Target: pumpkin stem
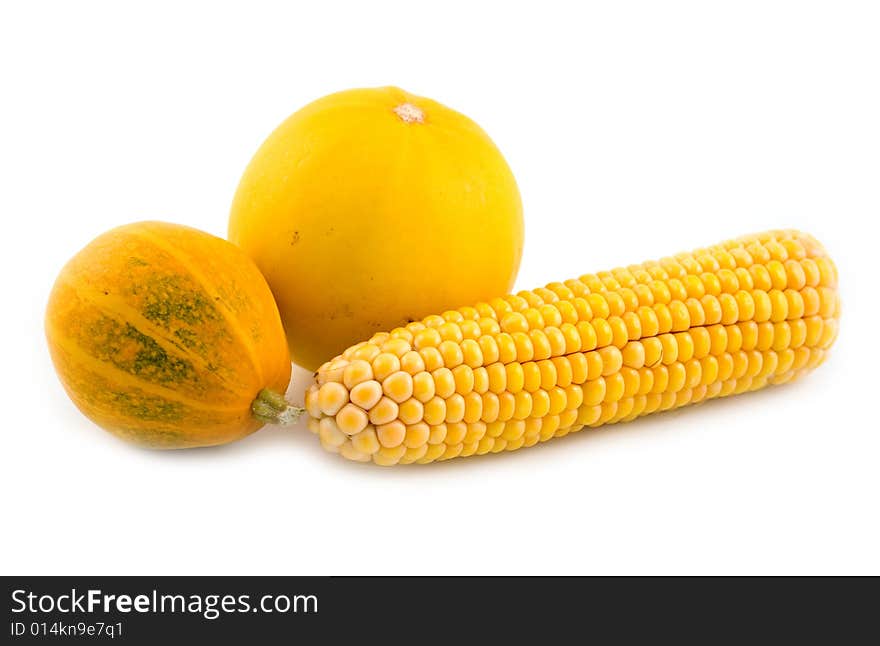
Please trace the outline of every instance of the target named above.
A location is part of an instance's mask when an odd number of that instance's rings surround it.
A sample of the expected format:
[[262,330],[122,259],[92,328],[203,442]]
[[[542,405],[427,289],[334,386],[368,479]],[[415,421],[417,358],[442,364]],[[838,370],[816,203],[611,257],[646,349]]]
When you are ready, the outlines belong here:
[[252,404],[251,410],[255,418],[266,423],[270,423],[285,426],[296,422],[305,409],[293,406],[288,403],[282,394],[272,390],[263,388]]

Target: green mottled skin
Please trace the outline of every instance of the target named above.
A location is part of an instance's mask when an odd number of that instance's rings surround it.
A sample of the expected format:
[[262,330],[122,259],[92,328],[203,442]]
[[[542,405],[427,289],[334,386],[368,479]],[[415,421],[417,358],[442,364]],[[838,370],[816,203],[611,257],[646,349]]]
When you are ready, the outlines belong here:
[[200,383],[199,375],[190,361],[184,358],[170,355],[151,337],[143,333],[129,323],[124,323],[102,315],[91,322],[80,345],[88,348],[93,357],[105,361],[130,374],[146,381],[159,384],[190,382],[194,385]]

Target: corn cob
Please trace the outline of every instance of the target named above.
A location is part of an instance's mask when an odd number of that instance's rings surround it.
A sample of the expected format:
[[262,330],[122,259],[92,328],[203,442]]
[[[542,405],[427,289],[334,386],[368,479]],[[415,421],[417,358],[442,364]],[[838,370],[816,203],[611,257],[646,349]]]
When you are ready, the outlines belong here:
[[815,239],[797,231],[771,231],[636,265],[587,275],[427,317],[355,345],[321,367],[305,398],[310,430],[319,435],[322,446],[349,459],[385,465],[429,462],[463,456],[514,450],[582,429],[628,420],[647,414],[790,381],[820,364],[837,336],[840,307],[835,266]]

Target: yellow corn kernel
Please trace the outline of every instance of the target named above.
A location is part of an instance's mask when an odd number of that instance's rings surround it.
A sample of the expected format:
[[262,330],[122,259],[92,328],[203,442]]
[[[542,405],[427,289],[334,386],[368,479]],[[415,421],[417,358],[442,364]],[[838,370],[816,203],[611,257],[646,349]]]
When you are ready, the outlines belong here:
[[323,447],[329,450],[336,449],[346,441],[348,436],[339,429],[334,419],[329,417],[325,417],[320,420],[318,434]]
[[673,335],[677,346],[677,361],[682,362],[686,362],[692,358],[694,354],[695,348],[693,340],[689,332],[681,332]]
[[543,330],[533,329],[528,334],[529,339],[532,350],[531,358],[537,361],[547,359],[552,355],[552,347],[548,338]]
[[515,395],[509,392],[503,392],[498,396],[499,406],[498,420],[502,421],[506,421],[512,418],[516,404]]
[[465,395],[471,392],[474,387],[474,373],[472,368],[466,365],[458,365],[452,372],[455,392],[461,395]]
[[488,373],[485,367],[481,366],[473,370],[473,391],[479,394],[485,393],[489,388],[489,382]]
[[343,384],[349,390],[359,383],[373,379],[373,374],[371,365],[367,360],[357,359],[350,362],[345,368],[343,372]]
[[510,312],[503,315],[500,320],[500,325],[502,330],[507,333],[522,332],[527,332],[529,328],[529,324],[525,316],[519,312]]
[[530,393],[526,391],[518,391],[514,397],[514,404],[513,419],[524,419],[531,415],[532,409],[532,397]]
[[351,437],[351,443],[354,449],[361,453],[370,455],[378,451],[380,447],[375,428],[371,426],[364,429],[355,435]]
[[505,391],[507,384],[507,373],[504,364],[498,362],[487,366],[487,372],[489,384],[489,390],[494,393],[498,394]]
[[595,334],[596,340],[596,347],[601,348],[609,345],[613,342],[614,336],[613,329],[607,319],[599,318],[593,320],[591,324]]
[[431,372],[443,366],[443,358],[439,350],[435,347],[426,347],[419,350],[419,353],[424,363],[426,371]]
[[520,363],[512,363],[505,366],[504,365],[506,386],[505,390],[511,393],[517,393],[523,389],[525,382],[525,377],[523,367]]
[[433,375],[427,372],[421,372],[413,376],[413,397],[423,403],[431,400],[436,395],[436,390]]
[[683,388],[684,388],[687,378],[687,373],[684,364],[680,362],[676,362],[668,366],[669,381],[666,388],[667,392],[677,392]]
[[462,342],[461,347],[464,364],[473,369],[479,368],[483,365],[484,359],[483,353],[479,344],[475,339],[476,338],[467,338]]
[[467,423],[467,430],[462,443],[469,444],[481,441],[486,434],[487,430],[487,425],[482,422]]
[[310,386],[304,393],[304,407],[309,416],[313,418],[320,418],[322,414],[319,404],[317,395],[319,387],[320,386],[316,383]]
[[[384,342],[380,348],[383,353],[389,353],[398,357],[398,359],[411,350],[412,348],[409,342],[403,338],[398,337],[396,338],[392,338]],[[401,333],[410,334],[404,330],[401,330]]]
[[[577,352],[566,357],[572,372],[571,382],[576,383],[584,383],[588,378],[589,367],[586,353]],[[597,370],[597,374],[601,372],[601,366],[598,366]]]
[[461,444],[467,432],[467,425],[462,423],[446,423],[446,433],[444,437],[444,443],[447,445]]
[[661,334],[658,338],[661,344],[661,360],[664,365],[671,365],[678,359],[678,345],[676,337],[669,333]]
[[595,349],[598,345],[598,335],[596,331],[596,321],[590,322],[582,321],[577,324],[576,328],[578,332],[580,350],[585,352]]
[[637,394],[642,395],[646,395],[652,392],[654,385],[654,371],[648,367],[644,367],[638,370],[638,377],[639,383],[637,391]]
[[449,368],[443,367],[432,372],[435,393],[439,397],[445,399],[455,392],[455,380],[452,372]]
[[564,429],[568,432],[579,429],[572,429],[572,428],[576,421],[577,417],[577,409],[568,409],[559,414],[560,423],[560,427]]
[[[544,380],[545,372],[541,369],[542,381],[542,385],[545,389],[557,384],[564,387],[572,383],[574,374],[571,363],[570,358],[565,356],[558,356],[550,360],[552,367],[552,373],[555,377],[552,383],[544,387]],[[548,375],[552,374],[548,366],[546,373]]]
[[397,403],[402,403],[411,397],[413,393],[413,381],[412,377],[409,373],[402,371],[398,371],[386,377],[382,383],[382,388],[385,395]]
[[475,392],[471,392],[464,396],[464,403],[465,407],[463,420],[467,423],[473,423],[481,420],[483,413],[483,401],[481,395]]
[[404,441],[404,444],[409,448],[415,448],[427,444],[429,440],[431,432],[431,427],[424,423],[420,422],[406,426]]
[[546,390],[539,390],[531,394],[532,404],[530,416],[534,418],[542,418],[549,414],[550,406],[550,396]]
[[419,463],[429,463],[438,459],[446,450],[446,445],[441,443],[437,444],[429,445],[422,458],[417,461]]
[[803,264],[796,259],[789,259],[784,263],[784,267],[786,275],[786,286],[791,289],[797,291],[803,288],[807,283],[807,276]]
[[573,384],[566,388],[564,390],[566,397],[565,410],[571,410],[576,409],[583,404],[583,390],[581,386]]
[[622,376],[624,383],[624,392],[623,397],[626,398],[632,397],[636,395],[640,388],[640,379],[639,372],[632,368],[624,366],[626,367],[621,368],[620,375]]
[[687,309],[690,322],[690,327],[703,326],[706,322],[706,313],[704,309],[703,303],[695,298],[688,298],[685,302],[685,306]]
[[339,447],[339,453],[348,460],[359,462],[367,462],[371,460],[371,455],[366,453],[361,452],[356,449],[350,440]]
[[368,415],[362,408],[350,403],[340,409],[335,416],[335,421],[339,429],[347,435],[353,435],[363,430],[368,425]]
[[435,329],[429,327],[417,333],[413,339],[413,344],[417,350],[421,350],[424,348],[436,348],[443,339],[440,337],[440,333]]
[[431,445],[441,444],[445,442],[447,431],[447,427],[445,423],[441,423],[441,424],[429,426],[429,434],[427,443]]
[[631,341],[625,345],[621,353],[622,364],[629,367],[638,369],[645,365],[645,349],[643,345],[640,341]]
[[602,361],[602,376],[607,376],[618,372],[623,364],[623,358],[620,349],[614,346],[607,346],[597,351]]
[[342,383],[334,382],[328,382],[320,386],[317,396],[319,408],[324,415],[333,416],[349,401],[349,392]]
[[436,396],[424,404],[423,420],[430,425],[437,425],[445,422],[446,418],[446,404],[445,400]]
[[804,305],[804,317],[812,316],[817,314],[819,310],[820,304],[819,292],[813,287],[806,287],[800,292]]
[[442,340],[446,340],[454,342],[456,344],[460,344],[464,337],[460,328],[457,322],[452,322],[450,321],[439,326],[437,330]]
[[430,328],[425,328],[414,335],[413,345],[417,351],[427,347],[436,347],[442,340],[436,329]]
[[529,361],[534,358],[534,348],[531,339],[526,333],[520,332],[515,332],[510,335],[514,343],[514,347],[516,354],[514,361],[521,362]]
[[376,426],[376,434],[379,442],[383,447],[392,448],[396,447],[403,443],[406,436],[406,426],[397,419],[388,423]]
[[[548,327],[543,330],[543,333],[546,338],[549,345],[548,357],[557,357],[565,354],[566,343],[566,339],[560,328],[555,326],[553,327]],[[533,338],[533,343],[535,343],[535,338]]]
[[482,409],[481,420],[487,423],[495,422],[498,418],[500,411],[500,401],[498,397],[495,393],[489,392],[481,395],[482,405]]
[[383,392],[382,385],[378,382],[374,380],[360,382],[349,390],[349,397],[352,403],[365,410],[369,410],[381,399]]
[[498,349],[498,361],[504,364],[510,363],[517,360],[517,347],[511,335],[506,333],[500,333],[495,338]]
[[[529,392],[533,392],[537,390],[541,387],[541,374],[537,362],[531,361],[521,364],[522,375],[522,388]],[[511,392],[516,389],[510,388]]]
[[[605,400],[607,387],[605,379],[600,378],[587,382],[582,388],[584,404],[590,406],[599,404]],[[563,398],[563,409],[565,400]],[[560,410],[554,412],[561,412]]]
[[463,363],[464,357],[459,343],[451,340],[443,340],[438,348],[443,360],[443,365],[449,368],[453,368]]
[[414,375],[425,370],[425,364],[421,355],[417,351],[411,350],[402,355],[400,358],[401,369],[412,375]]
[[538,369],[540,377],[540,387],[546,390],[556,385],[558,376],[556,370],[555,364],[549,360],[545,359],[539,361],[536,365]]
[[374,378],[379,381],[383,380],[388,376],[400,370],[400,360],[397,355],[387,352],[378,354],[372,361],[372,369]]
[[397,403],[389,398],[383,396],[369,412],[369,417],[370,423],[377,426],[389,423],[397,418],[399,410]]
[[370,362],[381,352],[378,346],[372,343],[366,343],[351,354],[351,360],[364,360]]
[[450,459],[460,456],[463,450],[463,444],[459,443],[454,445],[447,445],[445,452],[437,459],[443,461]]
[[399,404],[398,417],[404,424],[410,425],[421,421],[424,416],[424,406],[421,401],[415,398],[411,398]]
[[429,447],[423,444],[421,446],[413,448],[406,448],[404,454],[400,459],[399,464],[405,464],[420,463],[427,452]]
[[392,448],[383,446],[375,453],[371,456],[374,463],[381,466],[391,466],[397,464],[406,452],[406,447],[402,444]]
[[464,398],[457,393],[453,393],[450,397],[446,399],[446,423],[463,421],[465,410],[465,405]]
[[495,337],[488,334],[485,334],[478,338],[477,342],[483,357],[483,365],[489,365],[498,361],[500,356],[498,344]]

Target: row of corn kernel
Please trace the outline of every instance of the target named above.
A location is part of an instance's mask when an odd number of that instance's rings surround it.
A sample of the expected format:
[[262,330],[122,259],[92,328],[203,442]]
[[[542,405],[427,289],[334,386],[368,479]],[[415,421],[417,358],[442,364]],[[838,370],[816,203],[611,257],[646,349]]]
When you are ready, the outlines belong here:
[[[472,441],[429,447],[420,459],[421,450],[406,450],[398,463],[408,463],[414,461],[421,463],[461,456],[516,449],[577,431],[585,426],[594,427],[628,420],[657,411],[669,410],[708,399],[758,389],[769,383],[783,383],[799,373],[791,370],[786,373],[765,377],[743,376],[739,378],[670,392],[640,395],[580,408],[575,416],[572,411],[566,411],[561,415],[503,423],[503,431],[498,424],[487,425],[487,431],[483,436],[471,435]],[[810,362],[799,372],[807,372],[820,363],[824,357],[824,350],[814,350]],[[386,449],[384,453],[373,458],[379,464],[393,464],[395,449]]]
[[[404,337],[378,336],[370,341],[353,346],[341,356],[347,360],[378,361],[387,367],[389,373],[402,369],[411,373],[443,367],[452,368],[462,365],[477,367],[498,361],[505,363],[540,360],[607,346],[624,347],[631,341],[676,332],[682,332],[697,326],[728,325],[741,321],[766,322],[794,322],[815,316],[827,318],[839,315],[839,296],[834,289],[805,287],[801,290],[738,292],[736,296],[727,295],[727,300],[705,295],[702,300],[674,301],[667,305],[641,306],[637,312],[625,313],[623,317],[598,318],[527,331],[505,331],[457,341],[452,338],[443,339],[437,330],[429,328],[416,333],[411,342]],[[520,323],[526,319],[519,314],[510,314],[503,319],[504,324],[517,315]],[[448,328],[460,331],[457,323],[445,323]],[[324,365],[318,374],[328,371],[329,364]]]
[[687,388],[674,392],[655,393],[639,395],[565,411],[561,414],[502,423],[448,424],[432,427],[422,424],[407,429],[401,437],[390,438],[391,445],[386,445],[389,441],[387,430],[369,428],[352,438],[337,434],[325,434],[323,425],[319,431],[324,448],[342,453],[347,458],[360,461],[372,461],[379,465],[403,464],[415,462],[424,463],[461,456],[513,450],[555,437],[561,437],[586,426],[593,427],[629,420],[658,411],[668,410],[709,399],[758,389],[769,383],[784,383],[801,372],[809,371],[824,359],[824,349],[814,349],[809,360],[800,370],[791,369],[769,375],[743,376]]
[[[836,276],[833,264],[827,257],[783,261],[772,260],[765,264],[753,264],[746,267],[724,268],[711,272],[670,274],[661,268],[657,268],[653,271],[644,270],[622,273],[602,279],[595,275],[588,275],[566,281],[561,287],[557,284],[551,284],[551,292],[559,299],[569,300],[574,297],[611,292],[622,292],[629,301],[635,297],[642,301],[662,296],[664,283],[675,293],[699,297],[704,294],[732,293],[740,289],[761,288],[767,290],[771,288],[783,289],[789,287],[797,289],[805,285],[835,285]],[[526,296],[527,292],[520,292],[517,296],[533,307],[540,305],[540,297]]]
[[[764,251],[763,255],[755,254],[760,262],[753,262],[753,257],[739,258],[740,262],[723,262],[718,265],[708,264],[710,271],[688,273],[688,267],[679,267],[679,271],[666,271],[662,266],[672,267],[669,262],[655,261],[641,265],[655,270],[638,272],[628,280],[617,270],[599,273],[617,276],[610,287],[597,279],[584,282],[576,279],[513,295],[427,317],[422,321],[410,323],[389,333],[411,341],[418,331],[438,329],[440,334],[433,346],[444,340],[458,341],[496,332],[497,322],[509,313],[526,312],[532,329],[566,321],[588,320],[597,315],[619,315],[645,305],[734,293],[758,288],[763,291],[793,289],[797,292],[804,287],[833,287],[836,283],[836,271],[832,262],[822,254],[811,258],[803,252],[789,257]],[[740,243],[735,241],[714,247],[720,254]],[[583,302],[573,300],[583,296],[592,297],[592,301]],[[425,341],[427,346],[434,335],[427,335]],[[582,312],[571,311],[580,304]],[[801,244],[793,238],[791,244]],[[591,302],[592,308],[584,307]]]
[[[407,425],[424,419],[454,421],[494,421],[495,415],[529,416],[532,408],[540,411],[555,408],[554,397],[558,400],[570,385],[586,384],[587,399],[610,386],[612,393],[621,388],[628,375],[642,375],[664,388],[670,379],[666,370],[672,371],[671,383],[676,384],[678,374],[724,374],[726,365],[732,362],[732,353],[774,351],[790,353],[802,347],[829,347],[837,333],[837,319],[812,318],[774,324],[747,322],[730,326],[713,326],[631,342],[622,351],[612,346],[585,353],[577,353],[539,362],[495,364],[475,369],[461,365],[455,369],[439,368],[431,373],[421,372],[413,376],[401,370],[388,374],[376,372],[366,361],[357,360],[341,368],[336,380],[313,386],[306,392],[306,405],[312,417],[335,416],[339,427],[349,434],[356,433],[368,424],[384,424],[398,419]],[[707,383],[715,378],[703,377]]]
[[[538,315],[564,320],[575,317],[570,306],[578,306],[581,311],[577,312],[583,318],[582,310],[592,312],[592,316],[607,317],[611,315],[622,316],[624,312],[634,311],[641,306],[702,297],[708,295],[715,296],[759,289],[763,291],[793,289],[798,291],[804,287],[835,287],[836,279],[830,259],[823,258],[818,260],[794,261],[789,267],[791,271],[772,272],[764,265],[754,265],[750,270],[742,269],[738,272],[710,274],[689,277],[684,280],[673,278],[665,280],[653,280],[630,287],[626,286],[613,290],[591,291],[585,286],[565,298],[558,298],[553,291],[548,293],[555,298],[546,300],[536,294],[536,290],[493,300],[494,306],[489,306],[489,318],[502,319],[507,313],[521,312],[537,324]],[[434,327],[449,321],[443,317],[428,317],[426,327]],[[524,294],[532,294],[530,301],[523,298]],[[820,271],[817,261],[826,269]],[[586,302],[576,301],[582,297]]]
[[[652,336],[655,328],[662,333],[671,329],[739,320],[793,319],[821,312],[826,315],[838,306],[837,292],[825,286],[806,286],[800,289],[739,291],[735,294],[705,295],[700,299],[689,297],[651,305],[637,305],[634,310],[628,305],[620,305],[611,310],[602,294],[589,295],[606,306],[589,305],[588,299],[578,297],[573,300],[545,306],[540,310],[529,310],[524,314],[516,311],[505,314],[500,322],[487,318],[459,323],[447,321],[435,328],[423,326],[414,333],[404,328],[376,335],[368,342],[362,343],[347,350],[344,356],[350,358],[376,352],[370,346],[378,346],[390,340],[406,341],[416,348],[435,347],[454,353],[453,346],[468,341],[477,341],[483,336],[496,336],[500,333],[523,333],[534,330],[547,334],[547,330],[560,330],[562,326],[601,319],[629,335]],[[545,316],[548,312],[556,312],[556,317]],[[476,344],[467,343],[474,349],[480,349]]]
[[[337,381],[344,384],[344,388],[324,389],[326,395],[333,393],[345,398],[349,390],[353,402],[367,411],[380,400],[383,393],[399,404],[413,396],[423,403],[438,395],[444,399],[455,392],[463,396],[474,390],[480,393],[490,390],[494,392],[518,388],[509,386],[506,379],[508,373],[514,375],[514,382],[531,391],[558,384],[578,383],[617,371],[621,365],[637,368],[663,361],[668,364],[680,358],[686,360],[693,356],[700,358],[710,353],[717,354],[725,350],[780,349],[790,346],[796,348],[803,344],[815,345],[820,337],[833,335],[836,330],[836,320],[813,317],[775,323],[747,321],[728,326],[718,325],[691,328],[687,331],[630,341],[621,350],[614,346],[606,346],[595,351],[580,352],[580,344],[570,347],[567,354],[549,360],[503,363],[499,362],[474,368],[463,364],[453,368],[426,366],[418,353],[409,352],[400,360],[390,354],[378,354],[371,364],[364,360],[338,360],[336,370],[326,370],[322,373],[323,381]],[[340,406],[346,403],[334,395],[329,404]]]
[[[755,244],[745,248],[740,248],[730,251],[722,250],[700,256],[685,254],[639,265],[591,274],[586,274],[572,281],[564,281],[564,285],[575,292],[586,290],[593,292],[606,291],[643,284],[658,280],[663,281],[674,279],[684,280],[696,276],[734,273],[741,277],[743,271],[750,271],[755,267],[766,267],[772,272],[782,273],[783,268],[791,268],[796,274],[805,270],[809,273],[820,272],[829,279],[835,275],[833,265],[823,253],[815,255],[770,253],[763,245]],[[794,267],[789,263],[803,263],[800,268]]]
[[[548,284],[544,289],[521,292],[507,299],[516,312],[525,308],[524,301],[533,307],[558,300],[565,300],[595,292],[603,292],[672,280],[683,280],[693,289],[718,289],[715,285],[728,283],[727,289],[735,291],[731,284],[734,277],[742,282],[741,288],[749,289],[753,286],[780,284],[784,275],[795,284],[817,282],[820,275],[825,284],[832,285],[836,280],[835,269],[819,244],[811,237],[793,232],[777,232],[783,237],[782,241],[765,238],[764,243],[753,237],[735,240],[712,247],[627,267],[585,275],[577,279]],[[710,283],[701,288],[697,278],[702,278]],[[789,264],[806,259],[803,265]],[[756,285],[749,273],[753,273]]]
[[397,344],[400,353],[432,346],[454,362],[460,353],[464,361],[473,364],[479,361],[479,338],[507,333],[541,332],[541,336],[533,335],[528,341],[543,347],[554,344],[554,337],[546,338],[553,331],[558,346],[562,326],[601,319],[606,322],[596,324],[607,330],[606,323],[622,338],[624,331],[631,337],[646,336],[691,326],[755,318],[759,321],[768,318],[778,320],[799,318],[821,312],[825,315],[837,306],[838,298],[835,291],[823,285],[807,285],[798,289],[740,290],[733,294],[705,294],[700,298],[689,296],[673,299],[666,285],[661,300],[646,306],[636,299],[626,302],[618,293],[594,294],[526,310],[525,313],[512,311],[502,314],[501,322],[489,317],[460,321],[426,318],[428,324],[417,322],[391,332],[377,334],[367,342],[363,342],[346,350],[344,357],[372,359],[386,343]]
[[[708,356],[701,361],[692,359],[686,363],[676,362],[670,365],[640,371],[624,368],[606,378],[602,377],[583,386],[573,385],[565,390],[556,388],[551,393],[557,396],[551,399],[545,391],[539,391],[546,400],[522,392],[519,398],[507,392],[498,397],[489,392],[488,397],[506,403],[505,409],[485,420],[463,419],[461,415],[444,417],[446,401],[434,399],[442,408],[440,416],[407,424],[399,418],[389,418],[379,425],[365,425],[353,438],[354,446],[363,453],[367,447],[394,449],[406,440],[407,448],[414,448],[434,434],[434,444],[447,440],[445,433],[437,437],[437,429],[457,426],[464,430],[490,426],[498,429],[498,435],[502,434],[507,424],[516,429],[521,421],[539,427],[545,422],[565,428],[572,420],[559,420],[560,416],[571,415],[571,411],[605,405],[631,400],[635,397],[654,395],[688,402],[690,397],[676,393],[702,388],[716,388],[713,384],[751,380],[764,380],[781,375],[789,375],[804,368],[811,368],[820,348],[801,347],[796,350],[788,348],[778,353],[773,350],[725,353],[718,357]],[[324,417],[320,422],[312,420],[312,429],[320,432],[323,443],[332,450],[344,443],[346,434],[342,432],[333,417]],[[548,401],[540,410],[531,407],[533,402]]]
[[[711,251],[704,254],[709,259],[705,266],[691,262],[679,263],[679,259],[692,259],[692,254],[686,253],[673,257],[596,274],[589,274],[561,283],[551,283],[545,288],[522,292],[502,299],[492,299],[487,315],[494,311],[496,316],[510,310],[519,311],[529,306],[533,307],[594,292],[604,292],[673,280],[673,290],[684,279],[691,289],[697,289],[697,277],[703,277],[708,283],[703,288],[713,291],[727,284],[727,289],[733,289],[731,278],[736,277],[742,289],[765,285],[767,290],[775,284],[780,286],[783,273],[792,286],[807,285],[823,285],[832,286],[836,284],[836,269],[820,247],[813,247],[810,254],[805,252],[800,242],[793,239],[790,243],[801,250],[796,253],[771,253],[755,241],[754,253],[750,254],[741,247],[737,249],[738,242],[726,243],[728,248],[742,252],[732,255],[720,245],[714,251],[721,259],[720,263]],[[785,265],[789,260],[799,263]]]

